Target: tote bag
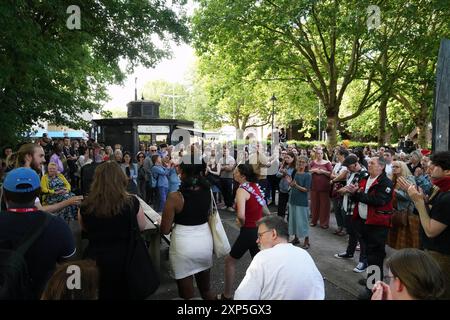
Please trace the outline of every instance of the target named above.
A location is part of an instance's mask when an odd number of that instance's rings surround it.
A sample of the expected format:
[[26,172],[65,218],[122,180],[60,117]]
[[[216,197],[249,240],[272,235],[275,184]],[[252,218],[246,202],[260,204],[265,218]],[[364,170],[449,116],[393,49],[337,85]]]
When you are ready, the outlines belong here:
[[213,241],[213,250],[217,258],[220,258],[227,255],[231,250],[230,244],[227,236],[224,229],[212,192],[211,193],[211,212],[208,218],[208,223],[211,230]]
[[131,300],[142,300],[147,298],[157,290],[160,284],[159,276],[154,267],[146,245],[143,238],[141,238],[137,220],[137,216],[131,213],[131,231],[126,268],[126,273],[128,288],[128,295]]

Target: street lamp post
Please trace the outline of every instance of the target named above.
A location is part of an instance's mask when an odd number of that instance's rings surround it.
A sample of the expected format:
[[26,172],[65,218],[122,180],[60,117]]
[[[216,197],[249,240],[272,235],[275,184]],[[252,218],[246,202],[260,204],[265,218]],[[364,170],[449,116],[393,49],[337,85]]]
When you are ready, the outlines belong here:
[[275,110],[274,112],[275,103],[277,100],[277,99],[274,93],[270,99],[271,102],[272,100],[272,121],[271,126],[272,132],[271,130],[272,143],[274,143],[274,122]]
[[175,84],[172,84],[172,95],[164,94],[159,95],[162,96],[172,98],[172,119],[175,119],[175,98],[181,98],[187,96],[185,95],[175,95]]
[[321,141],[322,141],[321,130],[321,126],[320,109],[320,97],[318,100],[319,104],[318,105],[318,140]]

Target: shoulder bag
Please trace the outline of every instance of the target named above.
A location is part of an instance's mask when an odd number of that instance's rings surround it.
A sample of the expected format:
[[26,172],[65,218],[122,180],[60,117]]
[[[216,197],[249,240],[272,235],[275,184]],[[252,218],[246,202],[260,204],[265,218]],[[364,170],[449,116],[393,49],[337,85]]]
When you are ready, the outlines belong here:
[[147,298],[156,291],[160,284],[159,276],[154,267],[146,245],[143,238],[141,237],[137,221],[137,215],[132,212],[130,214],[130,226],[131,224],[130,233],[130,239],[126,264],[126,273],[128,288],[128,295],[130,299],[137,300],[142,300]]
[[227,255],[231,250],[230,244],[227,236],[224,229],[214,198],[212,191],[211,192],[211,211],[208,217],[208,222],[211,232],[213,240],[213,251],[218,259]]

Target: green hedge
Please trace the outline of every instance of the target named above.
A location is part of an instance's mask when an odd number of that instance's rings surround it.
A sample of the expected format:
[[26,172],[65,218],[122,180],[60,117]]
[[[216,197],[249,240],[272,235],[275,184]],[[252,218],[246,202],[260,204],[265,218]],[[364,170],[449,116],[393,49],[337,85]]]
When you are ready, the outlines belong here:
[[[296,143],[297,147],[303,149],[310,148],[310,149],[320,144],[321,145],[326,145],[326,141],[304,141],[294,140],[293,140],[286,141],[288,145]],[[378,147],[378,143],[374,142],[366,142],[350,141],[349,147],[352,148],[369,146],[374,149]],[[338,145],[339,145],[343,142],[342,141],[338,141]]]
[[[326,141],[314,141],[294,140],[289,140],[286,144],[290,145],[295,143],[296,144],[298,148],[305,149],[310,148],[310,149],[320,144],[322,145],[326,145]],[[374,149],[379,147],[377,142],[365,142],[351,141],[350,139],[350,142],[349,147],[352,148],[369,146]],[[243,139],[240,139],[236,140],[230,141],[234,146],[238,145],[242,145],[246,143],[247,142]],[[265,144],[269,144],[272,142],[269,140],[263,140],[258,142]],[[339,145],[343,142],[342,141],[338,141],[338,145]]]

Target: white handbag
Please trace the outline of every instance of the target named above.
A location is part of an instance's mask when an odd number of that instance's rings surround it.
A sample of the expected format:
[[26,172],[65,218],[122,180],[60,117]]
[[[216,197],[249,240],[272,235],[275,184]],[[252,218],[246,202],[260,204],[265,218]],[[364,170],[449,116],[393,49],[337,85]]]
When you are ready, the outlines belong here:
[[218,259],[224,256],[228,255],[231,250],[230,244],[222,223],[216,203],[214,199],[213,193],[211,192],[211,210],[210,214],[208,218],[208,223],[211,230],[213,241],[213,251]]

